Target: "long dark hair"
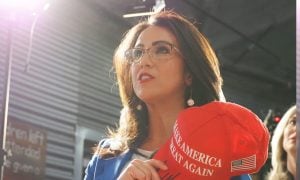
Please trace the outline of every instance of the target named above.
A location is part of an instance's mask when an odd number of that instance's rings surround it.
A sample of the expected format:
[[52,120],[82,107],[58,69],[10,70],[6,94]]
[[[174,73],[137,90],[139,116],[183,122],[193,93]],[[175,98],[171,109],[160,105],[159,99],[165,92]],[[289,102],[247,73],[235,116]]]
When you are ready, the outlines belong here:
[[[164,11],[152,16],[148,19],[139,23],[129,30],[124,37],[119,46],[116,50],[113,61],[113,66],[116,73],[120,96],[123,107],[121,115],[119,127],[114,131],[110,131],[110,137],[120,142],[120,146],[117,152],[121,152],[129,148],[136,148],[144,141],[148,134],[148,113],[145,104],[138,98],[134,92],[130,72],[130,65],[125,59],[124,54],[126,50],[133,47],[142,31],[151,26],[157,26],[162,27],[170,31],[176,38],[178,42],[180,51],[182,55],[187,69],[192,74],[192,85],[190,86],[185,94],[187,99],[191,90],[196,106],[202,105],[215,100],[220,100],[220,95],[222,83],[222,79],[219,68],[219,63],[214,51],[205,36],[189,21],[185,18],[171,11]],[[142,110],[137,110],[137,107],[140,103],[143,107]],[[108,153],[106,150],[104,154]]]

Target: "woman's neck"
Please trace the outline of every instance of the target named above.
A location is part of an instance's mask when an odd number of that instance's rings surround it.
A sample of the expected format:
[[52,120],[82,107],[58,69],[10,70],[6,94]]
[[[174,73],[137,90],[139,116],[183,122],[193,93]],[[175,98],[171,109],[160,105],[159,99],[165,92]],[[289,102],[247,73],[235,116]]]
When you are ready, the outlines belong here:
[[296,157],[289,153],[287,155],[287,168],[289,172],[293,175],[293,176],[295,180],[296,174]]
[[149,150],[153,150],[158,149],[161,145],[165,143],[166,141],[171,135],[173,128],[173,126],[180,111],[181,111],[185,108],[184,104],[168,101],[170,102],[166,102],[157,104],[147,104],[149,119],[149,128],[148,137],[145,142],[142,146],[143,149]]

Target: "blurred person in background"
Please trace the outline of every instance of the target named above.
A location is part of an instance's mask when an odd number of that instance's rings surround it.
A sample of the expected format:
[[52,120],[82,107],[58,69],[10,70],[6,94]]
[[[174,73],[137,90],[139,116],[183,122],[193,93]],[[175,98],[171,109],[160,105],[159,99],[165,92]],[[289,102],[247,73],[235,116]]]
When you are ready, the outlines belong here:
[[271,159],[272,167],[271,171],[267,175],[266,180],[296,180],[296,150],[297,152],[296,145],[296,124],[297,120],[296,115],[296,104],[287,110],[278,124],[274,132],[271,143],[272,156]]

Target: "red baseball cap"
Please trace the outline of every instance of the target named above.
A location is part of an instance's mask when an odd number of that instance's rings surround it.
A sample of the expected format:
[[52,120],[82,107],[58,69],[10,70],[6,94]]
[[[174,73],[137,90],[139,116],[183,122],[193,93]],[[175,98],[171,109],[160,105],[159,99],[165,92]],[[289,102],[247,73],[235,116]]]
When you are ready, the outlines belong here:
[[215,101],[199,107],[195,107],[187,108],[179,114],[174,126],[172,136],[168,140],[158,151],[153,158],[164,161],[168,167],[166,171],[159,170],[160,177],[163,179],[177,179],[175,180],[187,179],[191,180],[196,179],[204,179],[225,180],[237,175],[255,173],[262,167],[267,159],[268,155],[269,132],[260,119],[254,113],[242,106],[232,103]]

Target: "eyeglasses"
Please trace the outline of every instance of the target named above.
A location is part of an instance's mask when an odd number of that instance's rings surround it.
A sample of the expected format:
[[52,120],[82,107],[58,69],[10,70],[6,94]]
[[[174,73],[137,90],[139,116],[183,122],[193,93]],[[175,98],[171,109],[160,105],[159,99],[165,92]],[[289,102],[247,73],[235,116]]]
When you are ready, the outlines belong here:
[[180,53],[178,49],[176,46],[170,43],[166,42],[160,42],[153,45],[153,46],[147,49],[142,48],[138,47],[129,49],[125,51],[125,56],[126,60],[130,63],[139,63],[144,54],[147,52],[149,56],[153,59],[161,61],[161,60],[165,60],[169,59],[174,55],[173,52],[174,48],[178,53]]

